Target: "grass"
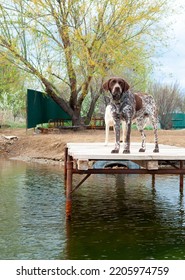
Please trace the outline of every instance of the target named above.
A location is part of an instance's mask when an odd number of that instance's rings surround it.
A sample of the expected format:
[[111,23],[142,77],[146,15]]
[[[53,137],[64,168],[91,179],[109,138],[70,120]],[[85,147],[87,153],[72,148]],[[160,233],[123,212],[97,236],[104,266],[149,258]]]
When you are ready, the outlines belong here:
[[19,128],[26,128],[26,123],[24,122],[10,122],[12,121],[8,122],[8,120],[5,124],[1,124],[1,128],[11,128],[13,129],[16,128],[14,129]]

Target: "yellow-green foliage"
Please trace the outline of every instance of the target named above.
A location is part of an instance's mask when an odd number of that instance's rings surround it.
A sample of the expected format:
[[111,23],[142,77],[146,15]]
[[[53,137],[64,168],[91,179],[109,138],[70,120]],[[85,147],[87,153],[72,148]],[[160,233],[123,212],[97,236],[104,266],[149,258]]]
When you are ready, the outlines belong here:
[[150,58],[153,54],[156,44],[164,42],[166,31],[164,26],[164,22],[160,25],[161,21],[170,11],[170,0],[80,0],[9,0],[7,2],[0,0],[0,52],[13,63],[36,76],[44,85],[48,94],[52,93],[52,97],[56,95],[62,97],[61,102],[71,116],[75,110],[79,112],[83,102],[89,90],[89,85],[94,78],[99,78],[107,76],[113,73],[115,75],[127,73],[129,77],[146,79],[152,67],[150,62]]

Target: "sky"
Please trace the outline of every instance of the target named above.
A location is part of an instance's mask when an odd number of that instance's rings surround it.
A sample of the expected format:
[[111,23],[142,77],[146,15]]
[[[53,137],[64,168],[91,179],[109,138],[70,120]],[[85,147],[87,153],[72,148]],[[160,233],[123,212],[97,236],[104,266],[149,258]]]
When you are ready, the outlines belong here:
[[161,65],[155,67],[154,76],[155,74],[155,79],[161,82],[162,83],[168,83],[172,84],[176,82],[178,83],[180,88],[185,92],[185,1],[183,0],[177,0],[173,2],[175,2],[180,4],[184,10],[181,14],[176,14],[171,18],[172,20],[172,25],[169,30],[173,30],[173,39],[170,40],[170,43],[168,49],[159,57],[155,57],[154,61]]

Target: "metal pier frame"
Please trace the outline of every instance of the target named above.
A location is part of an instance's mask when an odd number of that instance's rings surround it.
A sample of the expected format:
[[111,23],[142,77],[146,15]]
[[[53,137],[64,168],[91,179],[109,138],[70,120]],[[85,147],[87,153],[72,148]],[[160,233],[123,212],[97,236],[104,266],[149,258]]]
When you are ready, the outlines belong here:
[[[181,159],[177,156],[174,164],[174,159],[166,159],[152,160],[148,159],[134,160],[137,162],[138,168],[121,168],[117,169],[111,168],[99,168],[87,167],[86,165],[81,167],[79,158],[78,153],[74,156],[70,150],[67,146],[65,149],[64,173],[66,196],[66,219],[71,221],[72,213],[72,198],[73,192],[77,190],[87,179],[90,175],[95,174],[148,174],[152,175],[152,186],[155,187],[155,176],[158,175],[170,174],[173,175],[179,175],[180,180],[179,181],[179,190],[182,195],[183,193],[184,177],[185,171],[184,164],[185,152],[184,148],[184,155]],[[83,179],[75,186],[73,186],[73,175],[76,174],[84,175]],[[88,158],[85,162],[89,163],[96,159]],[[156,166],[152,167],[149,163],[154,163],[157,162],[158,168]],[[96,161],[106,160],[104,158],[101,159],[101,154]],[[106,161],[112,160],[107,156]],[[163,165],[160,164],[163,163]]]

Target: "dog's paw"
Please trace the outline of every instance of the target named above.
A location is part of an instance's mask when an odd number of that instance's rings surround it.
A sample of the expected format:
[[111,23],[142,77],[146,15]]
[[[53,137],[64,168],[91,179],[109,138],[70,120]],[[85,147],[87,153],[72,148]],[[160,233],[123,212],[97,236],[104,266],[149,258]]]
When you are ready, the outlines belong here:
[[155,153],[159,153],[159,148],[156,148],[152,151]]
[[140,152],[145,152],[145,149],[144,148],[140,148],[139,151]]
[[110,152],[113,153],[119,153],[119,150],[118,149],[114,149]]
[[124,150],[123,151],[124,154],[129,154],[130,152],[130,150],[126,149]]

